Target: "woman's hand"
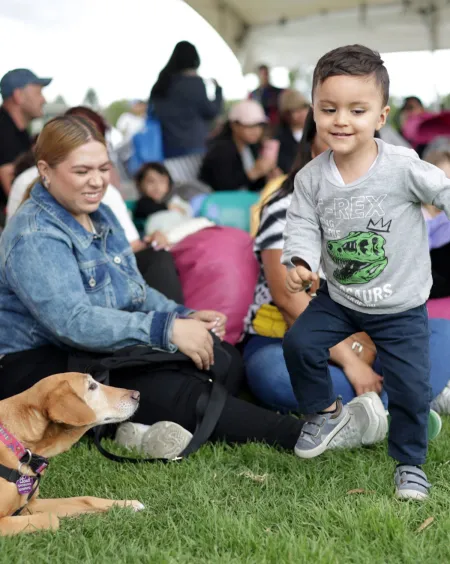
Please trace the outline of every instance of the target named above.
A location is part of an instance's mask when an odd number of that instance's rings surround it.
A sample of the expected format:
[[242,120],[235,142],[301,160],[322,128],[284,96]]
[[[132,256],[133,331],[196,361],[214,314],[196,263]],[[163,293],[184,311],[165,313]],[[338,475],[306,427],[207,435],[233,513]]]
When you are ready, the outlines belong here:
[[375,372],[374,372],[372,368],[358,358],[357,357],[345,366],[343,368],[345,374],[355,391],[356,395],[358,396],[364,393],[373,391],[379,394],[382,392],[383,378]]
[[211,310],[200,310],[190,315],[190,317],[197,320],[202,322],[208,331],[212,331],[216,336],[223,340],[226,332],[226,327],[227,317],[223,314],[219,312]]
[[209,370],[214,363],[213,340],[204,323],[194,319],[175,319],[173,326],[171,342],[178,347],[179,350],[191,359],[200,370]]
[[167,238],[161,231],[156,231],[150,235],[145,236],[143,239],[147,246],[151,246],[155,250],[164,250],[168,251],[170,247],[170,244]]

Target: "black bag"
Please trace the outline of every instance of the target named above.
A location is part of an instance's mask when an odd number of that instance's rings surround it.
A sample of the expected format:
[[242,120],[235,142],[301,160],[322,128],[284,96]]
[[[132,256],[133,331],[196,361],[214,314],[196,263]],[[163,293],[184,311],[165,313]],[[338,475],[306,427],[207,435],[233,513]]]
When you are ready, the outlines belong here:
[[[196,368],[191,359],[181,352],[171,353],[156,350],[144,345],[132,346],[117,351],[110,356],[80,352],[72,354],[69,358],[68,370],[89,373],[100,383],[109,385],[110,379],[109,371],[123,368],[145,366],[154,371],[173,369],[185,372],[188,377],[194,377],[211,384],[210,390],[201,396],[197,403],[197,425],[192,438],[190,442],[184,450],[175,460],[182,460],[199,449],[209,438],[213,432],[224,407],[228,392],[221,382],[224,381],[231,363],[230,355],[222,348],[219,340],[214,335],[214,352],[215,362],[209,371],[202,371]],[[105,435],[106,425],[94,427],[94,442],[100,453],[112,461],[137,463],[148,462],[171,462],[170,460],[153,458],[145,459],[118,456],[108,451],[101,445],[101,439]]]

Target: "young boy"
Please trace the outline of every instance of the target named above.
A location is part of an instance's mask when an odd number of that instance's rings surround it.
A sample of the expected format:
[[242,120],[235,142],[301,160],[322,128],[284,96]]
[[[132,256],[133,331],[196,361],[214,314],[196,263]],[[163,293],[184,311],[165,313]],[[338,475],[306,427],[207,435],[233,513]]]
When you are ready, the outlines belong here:
[[430,402],[427,299],[431,285],[431,275],[426,226],[421,211],[421,202],[432,204],[450,215],[450,182],[442,171],[420,160],[413,150],[389,145],[373,137],[375,132],[382,128],[389,112],[389,76],[378,53],[358,44],[334,49],[320,59],[314,71],[312,97],[317,134],[330,148],[300,171],[295,180],[295,189],[288,213],[282,261],[288,268],[287,286],[292,293],[303,290],[316,280],[320,260],[328,280],[286,335],[283,346],[285,358],[301,413],[310,414],[295,448],[298,457],[313,458],[326,450],[332,438],[342,430],[350,419],[348,408],[335,396],[328,369],[329,349],[357,331],[365,331],[375,343],[383,367],[384,387],[388,394],[391,419],[389,435],[389,454],[399,463],[395,471],[396,495],[401,498],[426,499],[430,486],[420,465],[425,462],[427,450],[427,424]]

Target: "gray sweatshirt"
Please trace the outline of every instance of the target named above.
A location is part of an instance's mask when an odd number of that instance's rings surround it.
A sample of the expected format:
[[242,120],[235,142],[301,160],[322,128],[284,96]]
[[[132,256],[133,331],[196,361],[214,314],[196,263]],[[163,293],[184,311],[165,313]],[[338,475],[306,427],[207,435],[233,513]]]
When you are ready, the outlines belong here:
[[428,297],[432,282],[426,223],[421,210],[421,203],[432,204],[450,216],[450,181],[440,169],[421,160],[413,150],[387,144],[377,138],[378,158],[374,166],[362,177],[350,184],[340,185],[333,174],[330,164],[330,150],[323,153],[297,173],[292,201],[287,213],[282,262],[289,268],[293,267],[292,258],[298,257],[305,261],[314,273],[318,271],[320,260],[326,275],[330,296],[335,302],[357,311],[374,314],[398,313],[424,304]]

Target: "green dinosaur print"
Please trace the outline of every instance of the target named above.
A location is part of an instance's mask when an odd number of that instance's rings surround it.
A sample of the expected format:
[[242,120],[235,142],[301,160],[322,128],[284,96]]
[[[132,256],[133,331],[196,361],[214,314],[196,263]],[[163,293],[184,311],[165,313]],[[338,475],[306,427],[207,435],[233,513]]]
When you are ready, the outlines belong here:
[[328,241],[327,246],[328,254],[338,267],[333,274],[336,280],[342,285],[357,284],[364,284],[369,282],[378,277],[388,264],[388,260],[385,255],[384,245],[386,241],[381,235],[371,232],[350,232],[347,236],[335,241]]

